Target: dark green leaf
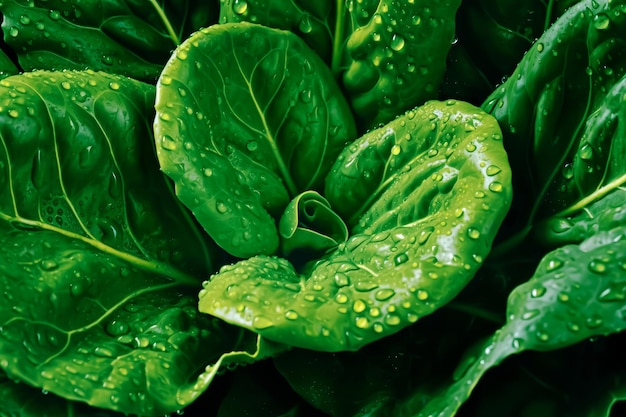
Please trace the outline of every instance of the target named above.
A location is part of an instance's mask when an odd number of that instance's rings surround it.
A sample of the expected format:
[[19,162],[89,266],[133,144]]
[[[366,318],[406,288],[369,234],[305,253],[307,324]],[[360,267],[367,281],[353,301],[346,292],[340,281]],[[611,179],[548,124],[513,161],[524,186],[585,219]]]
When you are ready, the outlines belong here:
[[343,76],[343,83],[355,112],[360,117],[370,126],[388,122],[405,111],[437,97],[445,68],[446,58],[454,37],[456,12],[461,0],[447,0],[430,3],[414,1],[378,0],[352,1],[345,2],[352,21],[352,28],[346,39],[347,68]]
[[4,417],[67,417],[71,416],[76,417],[122,417],[122,415],[115,412],[94,409],[83,404],[66,400],[41,389],[34,388],[26,384],[12,381],[3,375],[0,378],[0,403],[2,407],[0,414]]
[[153,119],[154,87],[127,78],[90,72],[33,72],[0,80],[0,94],[3,98],[0,125],[0,277],[4,299],[0,309],[0,366],[9,376],[71,400],[86,402],[95,406],[144,416],[169,413],[188,405],[207,387],[225,356],[248,360],[256,354],[239,351],[243,347],[254,353],[255,336],[199,314],[196,307],[198,279],[212,271],[214,245],[203,236],[173,194],[172,189],[158,169],[150,126]]
[[509,297],[507,309],[507,323],[489,340],[473,362],[449,388],[445,389],[420,412],[419,416],[453,416],[462,403],[466,400],[485,372],[509,356],[527,350],[546,351],[558,349],[580,342],[595,336],[612,334],[626,329],[626,277],[626,228],[620,227],[593,235],[578,246],[568,245],[549,253],[541,262],[534,275],[528,282],[517,287]]
[[535,42],[509,79],[486,100],[483,107],[495,116],[503,130],[505,147],[510,155],[513,170],[517,173],[515,186],[521,199],[514,204],[520,220],[531,226],[537,220],[554,214],[584,200],[606,186],[613,189],[626,180],[622,156],[626,150],[623,116],[626,87],[626,38],[622,35],[626,29],[626,1],[584,0],[573,6]]
[[500,131],[494,119],[475,107],[464,103],[451,101],[429,103],[360,138],[340,155],[327,180],[326,195],[333,208],[344,214],[363,213],[348,241],[316,263],[309,274],[298,274],[287,260],[271,257],[255,257],[224,267],[206,283],[200,295],[200,310],[287,344],[325,351],[355,350],[370,342],[396,332],[446,304],[469,282],[489,252],[492,240],[509,206],[511,197],[510,172],[501,141]]
[[276,221],[292,197],[305,190],[322,188],[324,178],[341,149],[355,136],[355,127],[347,104],[328,69],[318,56],[311,51],[301,39],[291,33],[245,23],[212,26],[195,34],[178,49],[160,77],[157,89],[157,116],[155,127],[158,154],[162,169],[175,181],[177,196],[188,206],[211,236],[231,254],[241,257],[273,253],[279,246]]
[[[321,56],[324,61],[330,64],[333,59],[333,50],[337,27],[335,21],[337,17],[336,1],[328,0],[305,1],[293,0],[222,0],[220,10],[220,23],[252,22],[275,28],[288,30],[298,35],[316,52]],[[339,19],[345,20],[345,17],[339,17]]]
[[0,4],[0,11],[4,16],[2,27],[5,41],[17,54],[20,64],[24,70],[43,69],[51,70],[74,69],[91,69],[126,75],[140,80],[154,81],[174,48],[194,31],[211,23],[217,17],[215,7],[210,1],[196,2],[190,1],[152,0],[148,1],[132,0],[127,1],[119,0],[106,1],[86,0],[68,2],[64,0],[2,0]]

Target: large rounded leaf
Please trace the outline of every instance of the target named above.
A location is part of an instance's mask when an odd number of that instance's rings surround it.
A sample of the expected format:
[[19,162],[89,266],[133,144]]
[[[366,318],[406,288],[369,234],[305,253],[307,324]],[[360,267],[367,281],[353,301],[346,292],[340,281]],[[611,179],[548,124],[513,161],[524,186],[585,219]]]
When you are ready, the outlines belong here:
[[192,211],[210,235],[231,254],[242,257],[273,253],[279,246],[276,221],[291,198],[305,190],[322,188],[324,178],[341,149],[355,136],[355,128],[349,108],[329,70],[317,55],[299,38],[291,33],[246,23],[213,26],[196,33],[177,50],[160,77],[157,87],[155,133],[161,169],[175,181],[177,195]]
[[298,346],[325,351],[353,350],[403,328],[447,303],[469,282],[489,252],[492,241],[511,202],[511,175],[498,126],[494,119],[477,108],[465,103],[451,101],[429,103],[360,138],[340,155],[327,180],[326,195],[333,208],[345,214],[363,213],[353,227],[352,237],[314,265],[311,271],[298,271],[286,260],[274,257],[257,257],[224,267],[205,284],[200,296],[200,310],[257,332],[271,339]]
[[90,72],[34,72],[0,80],[0,272],[3,300],[0,304],[0,368],[11,378],[66,398],[129,414],[161,415],[175,411],[189,404],[207,387],[216,369],[204,371],[207,364],[218,362],[237,347],[241,336],[253,346],[256,335],[245,336],[241,330],[199,314],[196,307],[199,278],[213,271],[215,248],[175,197],[171,186],[159,170],[154,151],[152,133],[154,87],[124,77]]

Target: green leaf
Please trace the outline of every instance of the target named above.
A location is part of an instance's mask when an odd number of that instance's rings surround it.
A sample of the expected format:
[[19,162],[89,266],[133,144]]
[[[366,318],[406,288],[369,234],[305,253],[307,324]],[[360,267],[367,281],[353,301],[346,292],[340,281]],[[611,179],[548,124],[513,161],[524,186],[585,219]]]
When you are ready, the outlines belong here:
[[347,10],[351,18],[352,26],[345,45],[348,56],[345,71],[341,77],[355,113],[370,126],[388,122],[407,110],[437,97],[445,68],[446,58],[454,37],[456,13],[461,0],[447,0],[434,3],[416,1],[366,0],[364,1],[347,1]]
[[228,23],[251,22],[278,29],[288,30],[298,35],[326,62],[330,65],[331,61],[336,60],[333,56],[333,50],[335,38],[338,34],[334,31],[339,31],[345,17],[338,16],[337,5],[343,3],[330,0],[318,0],[314,2],[305,2],[293,0],[222,0],[220,8],[220,14],[219,23]]
[[217,12],[211,2],[173,1],[116,0],[104,2],[91,0],[68,2],[64,0],[3,0],[0,4],[0,10],[4,17],[2,28],[6,43],[16,52],[20,64],[25,71],[36,69],[56,70],[69,69],[90,69],[125,75],[138,79],[153,82],[156,78],[175,47],[194,31],[211,23]]
[[543,258],[534,275],[528,282],[517,287],[509,296],[507,308],[507,323],[485,344],[473,363],[459,376],[457,381],[444,390],[419,412],[419,416],[453,416],[472,391],[486,371],[502,362],[507,357],[525,350],[546,351],[559,349],[599,335],[607,335],[626,330],[626,309],[624,303],[626,296],[625,262],[626,258],[626,228],[622,226],[595,234],[578,245],[568,245],[551,252]]
[[483,105],[498,121],[503,131],[505,147],[510,155],[513,170],[518,173],[515,184],[520,200],[514,203],[520,219],[528,225],[559,212],[593,195],[597,199],[604,194],[595,195],[600,189],[612,183],[604,193],[624,182],[626,178],[621,157],[625,152],[623,117],[626,82],[626,39],[622,36],[626,27],[625,1],[584,0],[571,7],[535,42],[506,83],[492,93]]
[[322,188],[325,175],[344,145],[355,136],[355,129],[349,108],[329,70],[301,39],[290,33],[246,23],[213,26],[197,33],[178,48],[159,79],[157,90],[155,132],[159,161],[164,172],[174,180],[178,197],[188,206],[209,234],[229,253],[241,257],[273,253],[279,246],[276,222],[291,198],[302,191]]
[[23,383],[12,381],[5,376],[0,374],[0,402],[2,405],[2,416],[8,416],[31,417],[66,417],[70,416],[79,417],[121,417],[122,415],[114,412],[102,410],[97,410],[84,404],[68,401],[62,398],[36,388],[31,387]]
[[533,230],[533,240],[535,244],[554,248],[564,244],[579,243],[600,231],[606,231],[626,224],[626,190],[619,188],[597,201],[585,207],[585,206],[570,215],[566,213],[551,217],[535,226]]
[[336,78],[340,80],[354,111],[362,123],[369,127],[388,122],[403,112],[438,96],[438,89],[444,73],[446,58],[453,40],[456,13],[461,0],[447,0],[431,4],[413,1],[401,2],[389,0],[343,1],[328,1],[305,2],[293,0],[227,0],[221,3],[220,23],[248,21],[290,31],[300,37],[320,55],[331,69]]
[[199,278],[213,271],[215,246],[203,235],[175,197],[168,182],[158,169],[150,127],[153,119],[154,87],[127,78],[92,72],[41,72],[13,76],[0,81],[0,95],[4,99],[0,119],[0,282],[5,296],[0,308],[0,366],[10,377],[66,398],[130,414],[155,415],[173,412],[189,404],[208,386],[215,370],[204,369],[209,364],[222,362],[225,356],[244,357],[253,355],[255,336],[199,314],[196,307]]
[[327,250],[334,248],[348,238],[348,229],[343,221],[331,208],[327,200],[318,193],[313,191],[305,191],[292,200],[288,205],[280,219],[278,228],[281,239],[281,252],[284,256],[288,256],[295,252],[296,254],[304,252],[307,258],[316,258]]
[[355,350],[366,344],[398,331],[446,304],[469,282],[489,252],[492,241],[509,206],[511,197],[510,172],[501,141],[500,131],[494,119],[470,104],[451,101],[429,103],[364,136],[348,147],[339,157],[327,180],[326,198],[339,213],[362,213],[348,240],[316,263],[310,273],[299,274],[288,261],[280,258],[259,256],[224,267],[205,284],[200,296],[200,310],[257,332],[270,339],[297,346],[324,351]]

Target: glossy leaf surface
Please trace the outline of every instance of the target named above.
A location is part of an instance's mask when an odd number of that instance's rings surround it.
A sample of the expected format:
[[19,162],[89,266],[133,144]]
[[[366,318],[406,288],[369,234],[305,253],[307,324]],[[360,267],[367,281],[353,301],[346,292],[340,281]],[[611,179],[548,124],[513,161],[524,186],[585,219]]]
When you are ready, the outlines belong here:
[[86,402],[94,406],[143,415],[156,415],[175,411],[189,404],[205,389],[213,374],[203,367],[251,342],[254,349],[255,336],[200,315],[196,307],[197,276],[212,272],[214,245],[198,232],[196,225],[174,196],[156,162],[150,129],[153,113],[154,87],[121,77],[88,71],[84,72],[35,72],[0,80],[0,93],[4,99],[0,120],[0,280],[5,298],[0,308],[0,367],[11,377],[71,400]]
[[346,242],[313,265],[310,272],[300,273],[285,259],[259,256],[224,267],[205,284],[200,296],[200,310],[287,344],[325,351],[355,350],[370,342],[396,332],[437,309],[455,297],[473,276],[488,253],[494,236],[509,207],[511,197],[509,164],[502,147],[500,131],[493,118],[471,105],[451,101],[429,103],[362,137],[343,151],[327,179],[326,198],[339,213],[362,213]]
[[509,296],[507,308],[507,322],[486,344],[475,360],[457,380],[419,412],[419,416],[453,416],[470,394],[485,372],[509,356],[527,350],[548,351],[562,348],[596,336],[612,334],[626,329],[625,315],[626,281],[624,273],[624,260],[626,256],[626,228],[620,227],[598,233],[578,245],[567,245],[548,254],[541,262],[534,275],[528,282],[517,287]]
[[86,68],[105,71],[153,82],[157,77],[173,49],[192,32],[211,23],[217,17],[211,2],[139,0],[114,1],[88,0],[68,2],[63,0],[3,0],[0,4],[0,10],[4,17],[2,27],[5,41],[17,54],[21,66],[26,70],[41,69],[54,70]]
[[447,55],[453,40],[456,12],[461,2],[457,0],[440,1],[435,4],[422,2],[389,0],[343,1],[335,2],[327,1],[306,2],[290,0],[248,0],[222,0],[220,12],[220,23],[247,21],[291,31],[305,40],[329,65],[336,77],[340,80],[355,113],[363,125],[370,127],[388,122],[401,113],[438,96],[438,89],[442,79]]
[[588,1],[580,2],[566,11],[556,23],[542,35],[524,57],[511,77],[486,100],[483,107],[496,117],[503,130],[505,146],[511,157],[513,169],[518,172],[516,185],[525,200],[516,205],[520,217],[527,216],[530,225],[537,219],[558,213],[614,181],[624,182],[624,167],[620,156],[624,154],[623,96],[626,89],[626,68],[625,41],[622,35],[626,27],[625,1]]
[[290,200],[302,191],[322,188],[324,177],[340,151],[355,135],[355,129],[349,108],[329,70],[317,55],[312,52],[301,39],[290,33],[247,23],[213,26],[194,35],[177,50],[160,77],[157,92],[155,131],[159,161],[164,172],[174,180],[178,197],[188,206],[209,234],[228,252],[239,257],[273,253],[279,246],[276,221]]
[[357,115],[371,125],[389,122],[403,112],[438,96],[438,89],[443,77],[447,55],[454,38],[456,12],[461,2],[457,0],[447,0],[434,3],[391,0],[346,1],[353,26],[347,39],[346,48],[348,56],[347,68],[343,76],[343,84],[349,95],[352,107]]

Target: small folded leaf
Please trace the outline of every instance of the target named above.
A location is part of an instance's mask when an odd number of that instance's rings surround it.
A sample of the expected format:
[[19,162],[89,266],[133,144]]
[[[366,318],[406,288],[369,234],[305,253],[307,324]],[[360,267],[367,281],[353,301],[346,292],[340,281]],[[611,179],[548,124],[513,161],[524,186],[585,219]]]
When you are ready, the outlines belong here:
[[295,251],[305,251],[312,255],[318,255],[328,249],[333,248],[348,238],[348,229],[343,221],[331,208],[327,200],[318,193],[313,191],[307,191],[299,195],[290,202],[279,222],[279,233],[281,237],[281,251],[284,256],[288,256]]
[[299,38],[291,33],[248,23],[213,25],[198,32],[177,49],[161,75],[157,87],[155,131],[159,161],[164,172],[174,180],[178,196],[220,246],[233,255],[240,257],[274,253],[279,246],[276,222],[291,198],[302,191],[321,188],[326,174],[344,145],[356,135],[350,110],[330,71],[316,54]]
[[353,228],[351,237],[315,263],[309,272],[299,273],[289,261],[275,257],[258,256],[224,267],[205,284],[200,296],[200,310],[286,344],[326,351],[355,350],[366,344],[398,331],[444,305],[458,294],[472,278],[489,252],[492,241],[509,207],[511,196],[511,175],[501,141],[500,131],[494,119],[472,105],[450,101],[429,103],[360,138],[344,150],[327,178],[326,196],[334,209],[343,214],[363,213]]

